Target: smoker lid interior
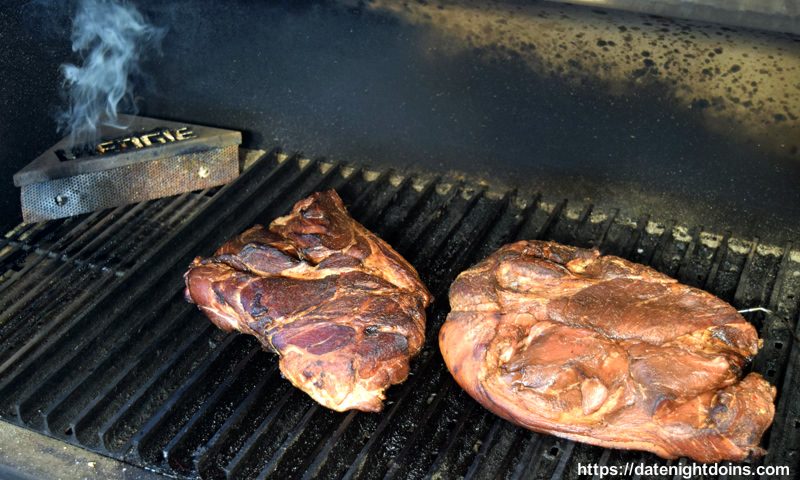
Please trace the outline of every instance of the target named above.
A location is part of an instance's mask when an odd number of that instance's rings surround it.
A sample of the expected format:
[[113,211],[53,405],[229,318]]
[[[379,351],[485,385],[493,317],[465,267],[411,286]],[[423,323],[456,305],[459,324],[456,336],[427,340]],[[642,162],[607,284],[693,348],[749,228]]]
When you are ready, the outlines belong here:
[[241,143],[241,133],[236,131],[172,121],[123,114],[119,116],[119,123],[128,126],[124,130],[103,125],[99,130],[99,138],[116,138],[130,133],[141,132],[158,128],[179,129],[187,126],[194,132],[195,136],[182,141],[155,145],[151,147],[69,161],[61,161],[55,151],[62,149],[68,149],[71,141],[67,136],[54,145],[14,175],[14,184],[19,187],[35,183],[100,171],[153,159],[174,156],[228,146]]

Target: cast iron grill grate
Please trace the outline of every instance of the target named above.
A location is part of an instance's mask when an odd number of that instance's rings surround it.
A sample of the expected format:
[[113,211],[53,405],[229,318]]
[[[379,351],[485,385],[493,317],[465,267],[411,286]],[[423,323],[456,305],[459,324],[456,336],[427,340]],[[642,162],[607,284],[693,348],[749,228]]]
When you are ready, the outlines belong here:
[[[435,336],[448,311],[446,289],[457,274],[504,243],[520,238],[547,238],[582,246],[590,246],[653,266],[689,284],[707,289],[741,308],[763,306],[794,322],[800,298],[800,253],[788,246],[773,247],[757,239],[743,240],[645,218],[630,220],[616,210],[608,211],[441,177],[373,170],[273,153],[255,164],[235,182],[217,192],[183,195],[66,220],[18,227],[0,241],[0,413],[4,419],[124,461],[182,477],[225,478],[420,478],[428,476],[481,478],[578,477],[577,462],[615,465],[630,460],[662,464],[671,463],[646,454],[597,448],[515,428],[484,410],[459,389],[443,366]],[[182,298],[182,274],[194,255],[209,255],[217,245],[256,222],[268,222],[310,192],[335,187],[357,219],[386,240],[415,265],[437,299],[429,311],[426,347],[413,363],[411,378],[390,390],[383,414],[336,413],[319,406],[280,377],[273,354],[261,352],[254,338],[222,333]],[[800,360],[790,324],[771,315],[751,315],[766,344],[751,367],[779,386],[778,413],[767,442],[769,464],[798,465],[800,405],[788,400],[800,387]]]

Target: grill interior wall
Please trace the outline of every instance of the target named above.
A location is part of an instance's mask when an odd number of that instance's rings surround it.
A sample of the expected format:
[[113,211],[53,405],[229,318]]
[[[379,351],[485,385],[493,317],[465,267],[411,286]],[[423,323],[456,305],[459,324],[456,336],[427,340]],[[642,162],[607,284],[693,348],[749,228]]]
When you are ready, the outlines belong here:
[[[761,313],[750,316],[764,340],[764,347],[751,367],[778,386],[778,413],[766,442],[770,452],[763,462],[797,466],[800,405],[789,400],[800,384],[800,359],[792,331],[800,297],[800,253],[787,244],[775,247],[756,239],[743,240],[649,217],[627,219],[623,210],[599,211],[592,207],[430,175],[380,171],[272,154],[245,172],[240,179],[223,189],[179,196],[53,222],[18,227],[0,240],[0,409],[3,419],[132,463],[183,477],[225,478],[266,477],[420,478],[435,474],[445,477],[512,478],[532,476],[578,478],[577,463],[619,464],[629,460],[671,464],[650,454],[601,449],[519,429],[485,411],[457,386],[443,364],[437,346],[437,333],[448,311],[447,288],[457,274],[503,244],[516,239],[544,238],[600,250],[650,265],[688,284],[709,290],[739,308],[765,306],[792,320],[792,325]],[[193,256],[210,254],[217,245],[256,222],[268,223],[310,192],[335,187],[355,218],[389,242],[416,267],[437,299],[429,311],[426,344],[406,382],[390,389],[383,414],[337,413],[321,407],[280,377],[273,354],[262,352],[255,338],[221,332],[182,297],[182,274]]]

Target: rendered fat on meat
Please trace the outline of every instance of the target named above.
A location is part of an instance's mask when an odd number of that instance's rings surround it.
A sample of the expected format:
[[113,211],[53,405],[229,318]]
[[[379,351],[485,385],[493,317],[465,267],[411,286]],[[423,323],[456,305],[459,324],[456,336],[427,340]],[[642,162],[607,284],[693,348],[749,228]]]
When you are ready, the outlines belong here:
[[350,217],[337,193],[332,190],[314,194],[296,204],[289,215],[275,219],[268,228],[256,225],[225,244],[210,258],[196,258],[185,275],[187,300],[196,304],[219,328],[255,335],[264,346],[280,355],[279,366],[284,376],[322,405],[338,411],[354,409],[373,412],[382,410],[385,389],[408,378],[410,359],[418,353],[424,341],[426,307],[432,298],[412,266],[383,241]]
[[650,268],[612,256],[601,256],[599,252],[540,241],[524,241],[504,246],[482,262],[460,274],[450,289],[451,312],[440,332],[440,347],[446,364],[459,384],[487,409],[516,424],[532,430],[605,447],[644,450],[668,459],[685,456],[704,462],[741,459],[764,454],[758,443],[773,420],[775,389],[756,372],[741,378],[744,367],[761,346],[756,330],[730,305],[706,292],[682,284]]

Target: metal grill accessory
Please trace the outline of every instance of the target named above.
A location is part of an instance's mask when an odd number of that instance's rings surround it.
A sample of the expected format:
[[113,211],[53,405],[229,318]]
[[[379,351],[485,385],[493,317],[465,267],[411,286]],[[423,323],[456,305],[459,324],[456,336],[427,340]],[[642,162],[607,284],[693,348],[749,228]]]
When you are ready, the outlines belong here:
[[[238,147],[242,140],[239,132],[140,117],[122,116],[121,120],[129,126],[122,133],[106,128],[101,134],[102,138],[113,138],[97,145],[91,155],[81,157],[69,154],[68,139],[62,140],[14,176],[15,185],[21,187],[22,214],[25,222],[35,222],[72,216],[79,214],[212,187],[226,183],[237,177],[239,172]],[[185,138],[169,132],[191,133]],[[96,152],[106,150],[101,155]]]

